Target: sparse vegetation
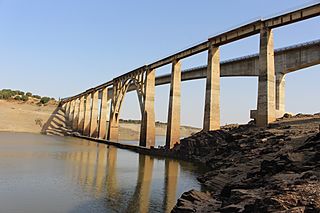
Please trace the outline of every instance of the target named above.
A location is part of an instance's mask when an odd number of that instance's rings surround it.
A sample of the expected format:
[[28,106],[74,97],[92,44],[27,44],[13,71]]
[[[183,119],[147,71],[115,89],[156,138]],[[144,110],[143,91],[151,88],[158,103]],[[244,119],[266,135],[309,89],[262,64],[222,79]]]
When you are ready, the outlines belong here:
[[21,96],[16,96],[14,99],[19,101],[20,99],[21,101]]
[[25,102],[28,101],[29,97],[25,95],[22,95],[21,98],[21,100]]
[[37,99],[41,99],[41,96],[37,95],[33,95],[32,97]]
[[15,92],[19,95],[23,96],[24,94],[25,96],[25,93],[21,91],[17,90]]
[[39,125],[41,128],[43,126],[42,122],[43,124],[43,120],[40,118],[39,118],[35,119],[36,126],[37,125]]
[[24,93],[18,90],[14,91],[15,90],[6,89],[4,89],[0,91],[0,99],[8,100],[9,99],[17,95],[24,95]]
[[33,98],[33,102],[34,104],[34,99],[38,99],[39,100],[38,104],[40,105],[43,104],[47,104],[50,100],[55,101],[55,98],[46,97],[42,97],[38,95],[35,95],[30,92],[24,92],[19,90],[3,89],[1,90],[0,91],[0,99],[5,100],[10,100],[22,101],[26,102],[30,99],[32,100]]
[[118,121],[125,123],[139,124],[142,122],[140,120],[136,120],[128,119],[130,120],[121,119]]
[[50,100],[50,98],[48,97],[42,97],[40,101],[41,104],[45,104],[49,102]]

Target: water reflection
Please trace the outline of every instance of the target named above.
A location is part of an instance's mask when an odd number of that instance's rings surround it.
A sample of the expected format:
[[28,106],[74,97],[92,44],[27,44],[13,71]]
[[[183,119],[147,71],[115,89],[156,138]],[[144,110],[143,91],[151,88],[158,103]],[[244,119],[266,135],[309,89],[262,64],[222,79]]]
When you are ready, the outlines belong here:
[[[16,152],[15,159],[10,158],[10,164],[16,164],[22,156],[27,155],[31,158],[37,156],[45,166],[39,166],[39,161],[34,161],[30,164],[30,168],[24,175],[34,172],[43,176],[38,179],[43,182],[40,186],[47,185],[48,189],[53,188],[57,189],[54,195],[50,190],[44,192],[35,186],[29,190],[41,191],[41,193],[35,193],[29,200],[35,207],[26,208],[20,207],[26,212],[39,212],[38,207],[39,201],[41,196],[49,197],[52,203],[59,202],[59,207],[52,208],[51,203],[43,206],[42,210],[46,212],[100,212],[104,211],[111,212],[169,212],[175,204],[177,198],[183,192],[192,188],[201,189],[196,180],[197,172],[191,164],[184,163],[183,169],[181,170],[179,161],[159,159],[144,155],[139,155],[135,153],[102,144],[98,144],[79,139],[41,136],[32,136],[28,143],[28,134],[21,136],[18,141],[27,140],[23,142],[26,149],[20,149],[17,143],[11,146],[11,148],[5,152],[1,151],[7,144],[1,139],[2,133],[0,133],[0,162],[8,160],[5,156],[11,152]],[[10,210],[10,203],[4,203],[1,201],[6,195],[2,193],[0,187],[0,210]],[[11,171],[5,168],[0,164],[1,171],[10,175]],[[20,193],[21,188],[16,188],[12,191],[13,195]],[[19,205],[19,201],[15,200],[11,205],[15,206]],[[28,182],[23,182],[23,187],[28,189]],[[57,194],[64,199],[55,200]],[[45,182],[49,178],[52,178],[56,180]],[[49,170],[55,172],[47,174]],[[42,172],[35,172],[40,169]],[[9,208],[2,208],[7,205]],[[10,182],[9,177],[6,181]]]
[[176,202],[176,194],[178,177],[178,173],[179,165],[177,161],[166,159],[165,164],[165,184],[164,182],[165,187],[164,198],[164,202],[163,206],[165,207],[166,212],[170,212]]
[[139,159],[138,176],[136,185],[135,190],[128,207],[126,212],[147,212],[149,208],[150,192],[151,184],[152,180],[153,166],[154,162],[152,157],[143,155],[139,155]]
[[[124,207],[119,205],[119,200],[122,200],[118,182],[117,171],[117,148],[110,146],[107,148],[101,144],[97,144],[97,152],[77,153],[73,153],[72,159],[76,159],[80,162],[80,166],[75,173],[79,175],[77,177],[72,175],[74,179],[78,180],[84,186],[93,193],[97,198],[103,195],[103,192],[106,192],[106,196],[114,209],[120,209]],[[143,155],[138,155],[138,172],[134,192],[133,192],[126,208],[126,212],[148,212],[149,210],[151,188],[152,186],[152,178],[154,167],[154,157]],[[165,162],[163,210],[166,212],[170,212],[176,202],[179,166],[178,161],[165,159]],[[96,166],[91,167],[92,163]]]

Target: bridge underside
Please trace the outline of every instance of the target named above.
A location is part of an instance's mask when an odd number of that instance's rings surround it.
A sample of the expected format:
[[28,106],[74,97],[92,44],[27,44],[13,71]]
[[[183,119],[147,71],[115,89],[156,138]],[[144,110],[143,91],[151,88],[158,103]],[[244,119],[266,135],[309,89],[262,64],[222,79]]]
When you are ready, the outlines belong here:
[[[257,110],[251,111],[251,117],[255,119],[258,126],[265,127],[279,116],[283,115],[285,111],[284,93],[285,87],[285,74],[320,63],[320,40],[273,51],[273,29],[320,15],[320,3],[265,20],[259,20],[210,38],[204,42],[148,65],[143,66],[103,84],[72,97],[62,100],[62,105],[66,110],[68,119],[72,122],[73,129],[85,135],[114,141],[118,140],[119,116],[120,110],[126,93],[135,90],[138,95],[142,117],[140,141],[140,146],[153,147],[155,142],[154,90],[156,85],[170,84],[170,93],[168,113],[168,122],[166,142],[166,148],[169,149],[179,142],[180,134],[180,97],[181,81],[200,79],[206,79],[206,88],[203,130],[208,131],[220,129],[220,77],[247,76],[258,76],[258,91]],[[220,46],[255,34],[260,34],[260,50],[258,54],[231,60],[220,63]],[[207,66],[199,67],[181,72],[181,60],[204,51],[208,51],[208,59]],[[167,64],[172,64],[171,74],[155,78],[156,69]],[[100,107],[98,105],[101,98]]]
[[[138,95],[141,113],[143,119],[140,138],[141,138],[140,146],[152,146],[154,132],[149,134],[147,131],[154,131],[154,111],[147,107],[153,104],[154,98],[154,86],[170,84],[172,80],[172,74],[155,77],[155,72],[148,70],[148,79],[145,78],[147,71],[142,69],[138,74],[134,75],[127,79],[120,79],[114,83],[113,87],[106,87],[98,91],[84,95],[72,102],[65,104],[69,120],[74,119],[72,128],[85,135],[116,141],[118,137],[119,114],[121,106],[125,93],[132,91],[136,91]],[[275,117],[281,117],[285,112],[285,78],[286,74],[308,67],[320,64],[320,40],[314,41],[276,50],[274,56],[275,70]],[[220,77],[259,77],[259,54],[248,56],[220,62]],[[181,81],[187,81],[207,78],[207,65],[186,70],[181,71]],[[92,99],[95,95],[95,103],[100,99],[101,100],[100,113],[98,113],[97,103],[92,105]],[[257,119],[257,110],[251,110],[250,115],[251,119]],[[175,129],[173,132],[177,133],[175,136],[179,135],[179,130]],[[116,94],[112,91],[116,88]],[[144,108],[146,100],[148,102]],[[169,137],[168,141],[173,140]],[[180,121],[176,119],[177,124]],[[113,120],[110,116],[114,116]],[[169,141],[167,146],[170,146]],[[91,122],[91,115],[93,118]],[[98,121],[97,123],[95,117]]]

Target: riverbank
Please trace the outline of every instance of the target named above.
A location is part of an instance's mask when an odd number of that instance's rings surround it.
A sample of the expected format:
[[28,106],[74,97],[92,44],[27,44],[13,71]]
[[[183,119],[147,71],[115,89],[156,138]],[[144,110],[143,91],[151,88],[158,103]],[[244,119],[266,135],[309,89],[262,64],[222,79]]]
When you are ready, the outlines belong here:
[[13,132],[39,133],[41,133],[42,128],[45,123],[50,117],[55,110],[57,105],[53,104],[45,105],[40,106],[35,103],[26,103],[22,101],[8,100],[10,101],[4,100],[0,100],[0,131]]
[[[58,103],[56,102],[51,103],[44,105],[40,105],[35,102],[30,101],[26,102],[13,100],[0,100],[0,131],[11,132],[41,133],[43,133],[57,134],[64,135],[67,130],[66,125],[67,127],[64,112],[58,108]],[[120,122],[119,139],[122,140],[129,140],[133,141],[139,139],[140,125],[139,123],[132,123],[123,121]],[[191,135],[199,131],[200,129],[186,126],[182,126],[181,129],[181,136],[186,137]],[[166,125],[159,122],[156,126],[156,136],[165,136],[166,132]],[[55,128],[59,131],[47,131],[49,126],[52,126],[49,128]]]
[[184,193],[175,206],[173,212],[282,212],[320,212],[320,114],[310,115],[298,115],[294,116],[287,115],[271,125],[267,128],[258,128],[251,124],[238,126],[238,125],[226,127],[222,130],[205,133],[201,132],[182,140],[180,145],[175,146],[173,152],[178,156],[182,156],[190,161],[204,164],[211,170],[197,179],[208,189],[210,193],[203,193],[193,190]]

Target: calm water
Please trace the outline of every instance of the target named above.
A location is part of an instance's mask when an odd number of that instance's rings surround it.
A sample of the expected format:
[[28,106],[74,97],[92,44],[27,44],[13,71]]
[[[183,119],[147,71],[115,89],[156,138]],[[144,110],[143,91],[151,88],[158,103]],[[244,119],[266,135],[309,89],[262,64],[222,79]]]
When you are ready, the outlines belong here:
[[0,133],[0,212],[28,212],[32,213],[43,212],[146,212],[168,212],[175,204],[178,197],[184,192],[192,188],[201,189],[196,179],[199,172],[192,164],[171,160],[158,159],[105,145],[69,137],[60,137],[21,133]]
[[[156,136],[155,145],[154,147],[165,146],[166,140],[166,136]],[[139,141],[133,140],[122,140],[124,141],[119,141],[122,143],[132,145],[137,145],[137,146],[139,145]]]

